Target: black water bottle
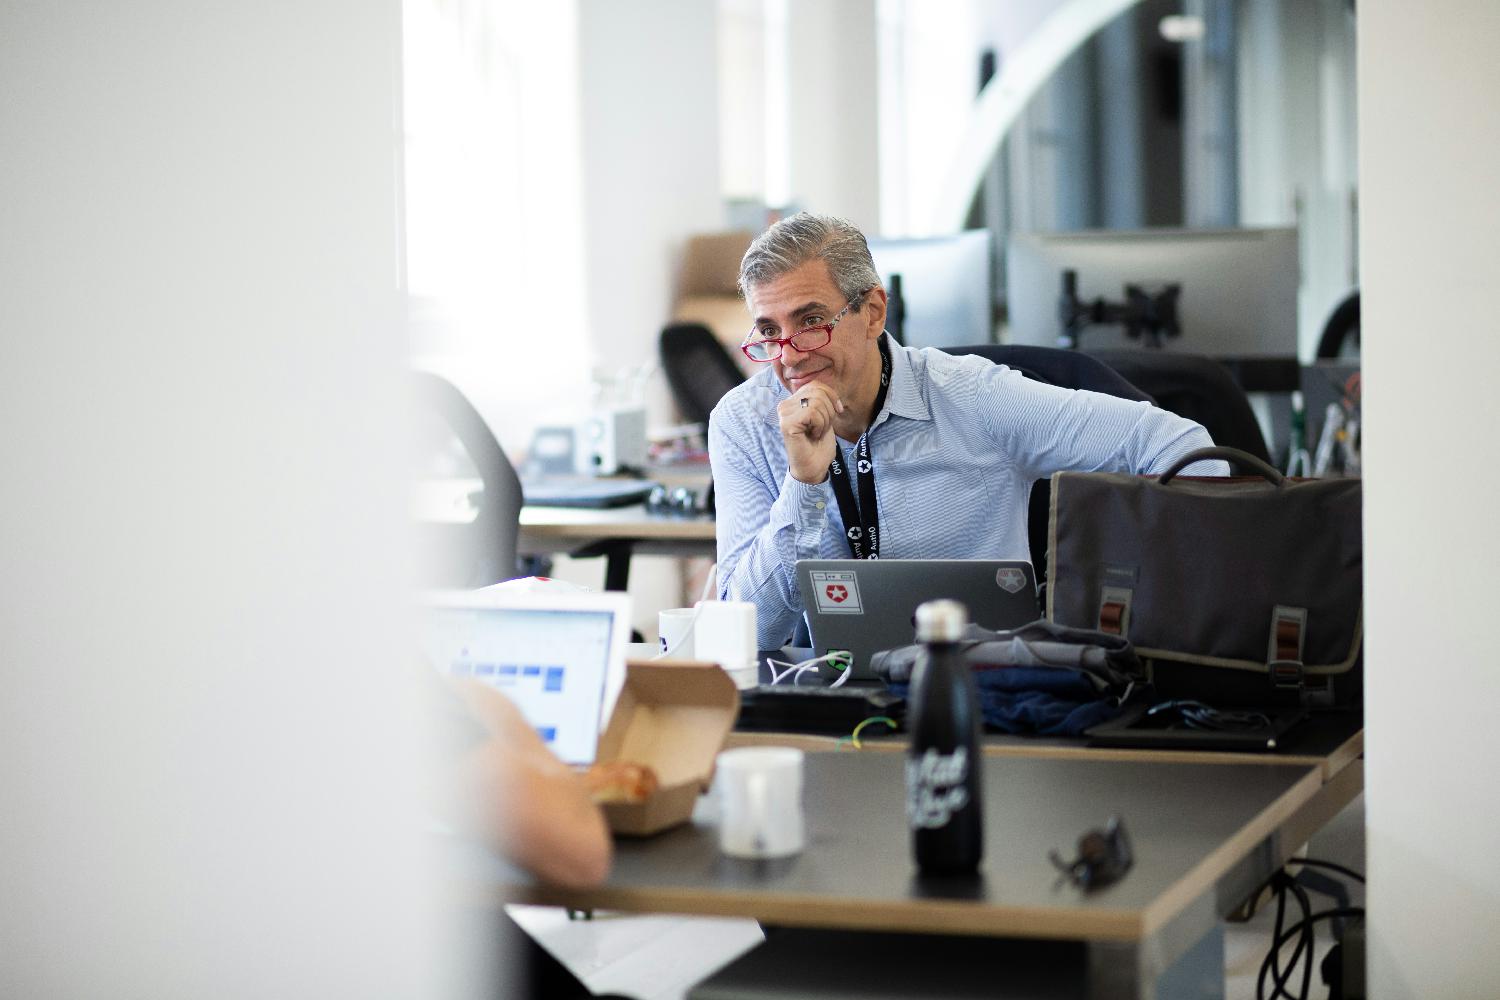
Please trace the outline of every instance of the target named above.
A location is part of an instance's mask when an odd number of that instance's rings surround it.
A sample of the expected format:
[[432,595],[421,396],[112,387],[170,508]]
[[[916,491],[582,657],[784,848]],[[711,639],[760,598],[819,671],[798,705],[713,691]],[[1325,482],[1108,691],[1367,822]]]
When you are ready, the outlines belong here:
[[974,873],[983,856],[981,721],[975,682],[957,644],[968,621],[964,605],[947,599],[921,604],[916,611],[917,639],[926,647],[915,667],[910,686],[907,720],[910,738],[906,768],[908,822],[911,829],[914,858],[921,872],[929,874]]

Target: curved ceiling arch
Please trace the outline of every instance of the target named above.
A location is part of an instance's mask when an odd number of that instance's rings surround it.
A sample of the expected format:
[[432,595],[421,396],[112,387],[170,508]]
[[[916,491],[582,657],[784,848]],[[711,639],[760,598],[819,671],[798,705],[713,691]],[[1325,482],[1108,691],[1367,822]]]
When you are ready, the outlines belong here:
[[1001,68],[979,95],[943,186],[932,221],[931,232],[956,232],[964,228],[970,206],[996,153],[1021,110],[1060,65],[1083,42],[1125,10],[1137,4],[1140,0],[1066,0],[1037,27],[1036,31],[1004,59]]

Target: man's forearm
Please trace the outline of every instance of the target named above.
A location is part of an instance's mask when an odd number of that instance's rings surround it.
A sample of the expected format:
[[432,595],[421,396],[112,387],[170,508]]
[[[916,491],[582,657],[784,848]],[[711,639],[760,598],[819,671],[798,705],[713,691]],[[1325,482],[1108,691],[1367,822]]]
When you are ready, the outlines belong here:
[[720,508],[719,595],[722,599],[751,601],[757,608],[757,631],[760,648],[777,648],[790,638],[802,609],[795,579],[796,560],[818,557],[827,523],[828,493],[826,486],[811,486],[795,481],[789,475],[764,514],[759,516],[744,503],[736,503],[733,496]]

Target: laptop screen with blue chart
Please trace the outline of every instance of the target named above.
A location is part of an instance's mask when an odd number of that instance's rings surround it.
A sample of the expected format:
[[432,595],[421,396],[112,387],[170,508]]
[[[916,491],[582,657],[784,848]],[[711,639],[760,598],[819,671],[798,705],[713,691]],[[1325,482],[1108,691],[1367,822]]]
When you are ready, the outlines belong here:
[[588,764],[594,760],[599,734],[623,682],[625,645],[628,640],[629,602],[623,595],[575,594],[552,596],[461,592],[429,595],[423,639],[428,660],[442,673],[481,681],[501,692],[514,703],[553,752],[567,764]]

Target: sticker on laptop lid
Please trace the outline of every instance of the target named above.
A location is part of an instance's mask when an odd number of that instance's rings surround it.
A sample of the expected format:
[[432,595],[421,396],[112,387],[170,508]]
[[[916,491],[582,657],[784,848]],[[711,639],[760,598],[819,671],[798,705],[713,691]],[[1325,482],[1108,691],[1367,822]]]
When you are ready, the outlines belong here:
[[1021,591],[1026,585],[1026,578],[1024,573],[1021,569],[1014,567],[1006,567],[996,571],[996,582],[999,587],[1009,593],[1015,594]]
[[863,614],[856,576],[853,571],[814,571],[810,574],[819,614]]

